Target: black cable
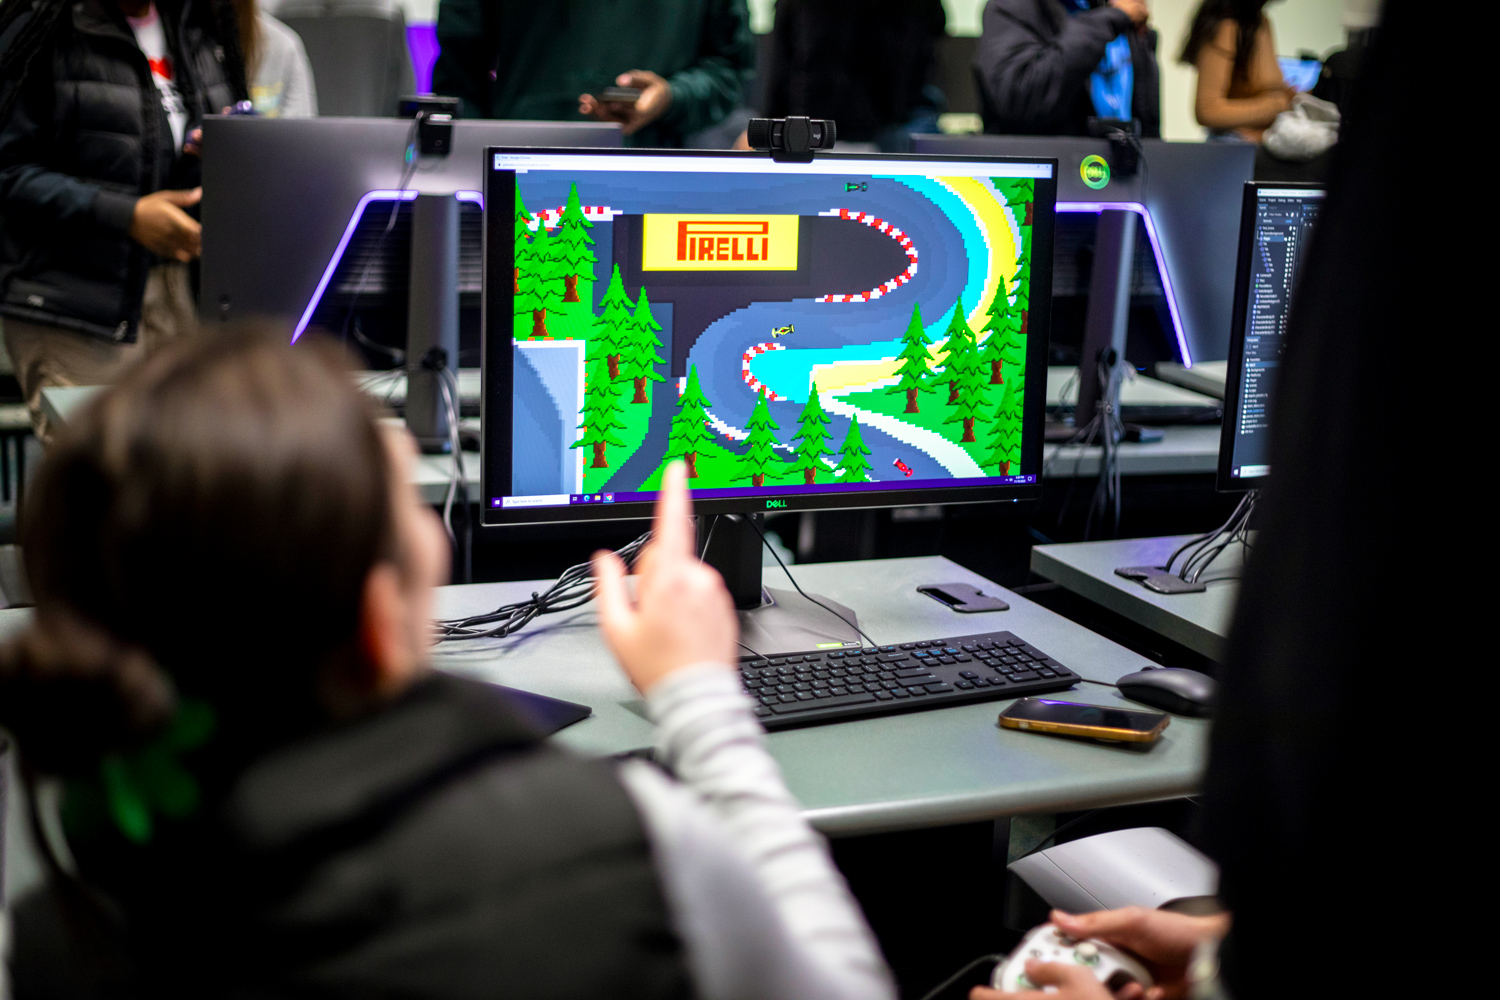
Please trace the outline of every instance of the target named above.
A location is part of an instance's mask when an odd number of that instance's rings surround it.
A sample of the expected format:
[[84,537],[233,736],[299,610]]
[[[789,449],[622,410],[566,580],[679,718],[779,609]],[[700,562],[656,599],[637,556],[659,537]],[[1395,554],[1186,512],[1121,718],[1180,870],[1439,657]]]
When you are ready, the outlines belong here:
[[352,333],[357,343],[366,348],[387,355],[399,365],[406,361],[405,351],[376,343],[365,336],[360,328],[355,312],[370,273],[396,223],[403,200],[400,196],[406,189],[416,171],[419,158],[416,148],[416,140],[419,123],[427,116],[425,111],[417,114],[412,120],[403,149],[403,169],[397,189],[397,193],[385,226],[374,247],[368,255],[346,312],[342,332],[345,339]]
[[923,996],[922,1000],[934,1000],[975,969],[986,962],[996,965],[1005,960],[1006,956],[990,954],[972,960],[936,987]]
[[[435,622],[438,632],[437,641],[484,638],[501,638],[517,632],[540,615],[573,610],[590,602],[595,597],[591,563],[585,562],[566,568],[553,585],[545,591],[533,593],[529,599],[513,602],[481,615]],[[632,566],[651,536],[649,530],[616,552],[628,567]]]
[[[1244,543],[1248,530],[1248,526],[1258,498],[1258,491],[1250,491],[1242,499],[1229,519],[1188,555],[1177,575],[1186,582],[1195,583],[1206,568],[1227,548],[1238,540]],[[1223,542],[1218,542],[1219,536],[1226,536]]]
[[1157,568],[1165,572],[1171,572],[1171,566],[1180,555],[1191,547],[1210,540],[1216,537],[1225,530],[1226,526],[1234,522],[1239,515],[1248,499],[1248,493],[1235,508],[1228,521],[1211,531],[1191,539],[1184,543],[1176,550],[1172,554],[1166,562]]
[[789,580],[800,595],[805,599],[820,606],[852,628],[873,647],[878,648],[880,644],[876,642],[854,622],[846,618],[842,614],[803,591],[774,548],[770,544],[764,532],[756,522],[753,515],[745,515],[750,524],[760,536],[764,546],[769,550]]
[[[450,539],[459,553],[461,583],[472,583],[472,519],[459,425],[458,385],[456,375],[450,367],[445,364],[436,370],[439,386],[445,405],[453,463],[453,470],[444,509],[444,519]],[[462,512],[463,529],[461,542],[453,526],[452,512],[455,496]]]

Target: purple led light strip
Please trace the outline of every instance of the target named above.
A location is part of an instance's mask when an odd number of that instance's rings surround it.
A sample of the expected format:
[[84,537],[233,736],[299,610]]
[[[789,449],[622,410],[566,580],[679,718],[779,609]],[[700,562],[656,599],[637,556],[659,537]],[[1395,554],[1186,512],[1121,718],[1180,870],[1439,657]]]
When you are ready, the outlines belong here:
[[[294,330],[291,343],[295,344],[305,331],[350,243],[368,205],[374,201],[411,201],[416,199],[420,192],[414,189],[377,189],[365,193],[358,201],[309,302],[303,312]],[[459,191],[454,193],[456,200],[471,202],[483,207],[482,194],[477,191]]]
[[1056,212],[1085,213],[1098,213],[1104,210],[1126,210],[1135,212],[1141,216],[1145,225],[1174,325],[1174,332],[1185,367],[1191,368],[1193,364],[1170,275],[1163,254],[1151,214],[1143,204],[1131,202],[1056,202]]

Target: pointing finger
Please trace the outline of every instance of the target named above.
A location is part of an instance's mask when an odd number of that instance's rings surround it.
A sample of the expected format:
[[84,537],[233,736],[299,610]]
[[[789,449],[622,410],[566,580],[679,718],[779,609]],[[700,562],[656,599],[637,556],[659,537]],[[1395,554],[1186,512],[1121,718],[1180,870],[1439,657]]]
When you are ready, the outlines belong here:
[[664,555],[674,558],[692,558],[693,546],[688,518],[691,514],[691,505],[686,486],[686,472],[684,464],[679,461],[672,461],[665,470],[657,505],[653,541]]
[[625,584],[625,566],[615,553],[602,551],[595,554],[592,560],[599,620],[601,628],[612,644],[617,638],[622,639],[632,624],[633,612],[630,606]]

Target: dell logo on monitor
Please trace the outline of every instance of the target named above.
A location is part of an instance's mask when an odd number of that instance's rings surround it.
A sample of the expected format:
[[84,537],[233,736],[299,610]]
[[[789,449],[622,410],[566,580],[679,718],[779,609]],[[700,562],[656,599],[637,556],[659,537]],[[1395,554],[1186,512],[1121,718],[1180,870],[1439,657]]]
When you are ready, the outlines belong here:
[[788,503],[784,500],[766,500],[766,509],[785,509]]

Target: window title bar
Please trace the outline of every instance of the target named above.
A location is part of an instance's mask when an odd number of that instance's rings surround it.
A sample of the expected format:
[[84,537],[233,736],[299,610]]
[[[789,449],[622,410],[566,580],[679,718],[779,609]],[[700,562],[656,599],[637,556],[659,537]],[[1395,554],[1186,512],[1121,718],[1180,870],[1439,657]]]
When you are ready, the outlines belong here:
[[651,155],[622,155],[605,152],[586,154],[503,152],[493,155],[492,169],[524,172],[531,170],[736,174],[806,175],[937,176],[1051,178],[1054,170],[1049,163],[957,160],[940,158],[920,160],[852,156],[816,159],[810,163],[777,163],[762,155],[740,156],[702,156],[673,154]]

